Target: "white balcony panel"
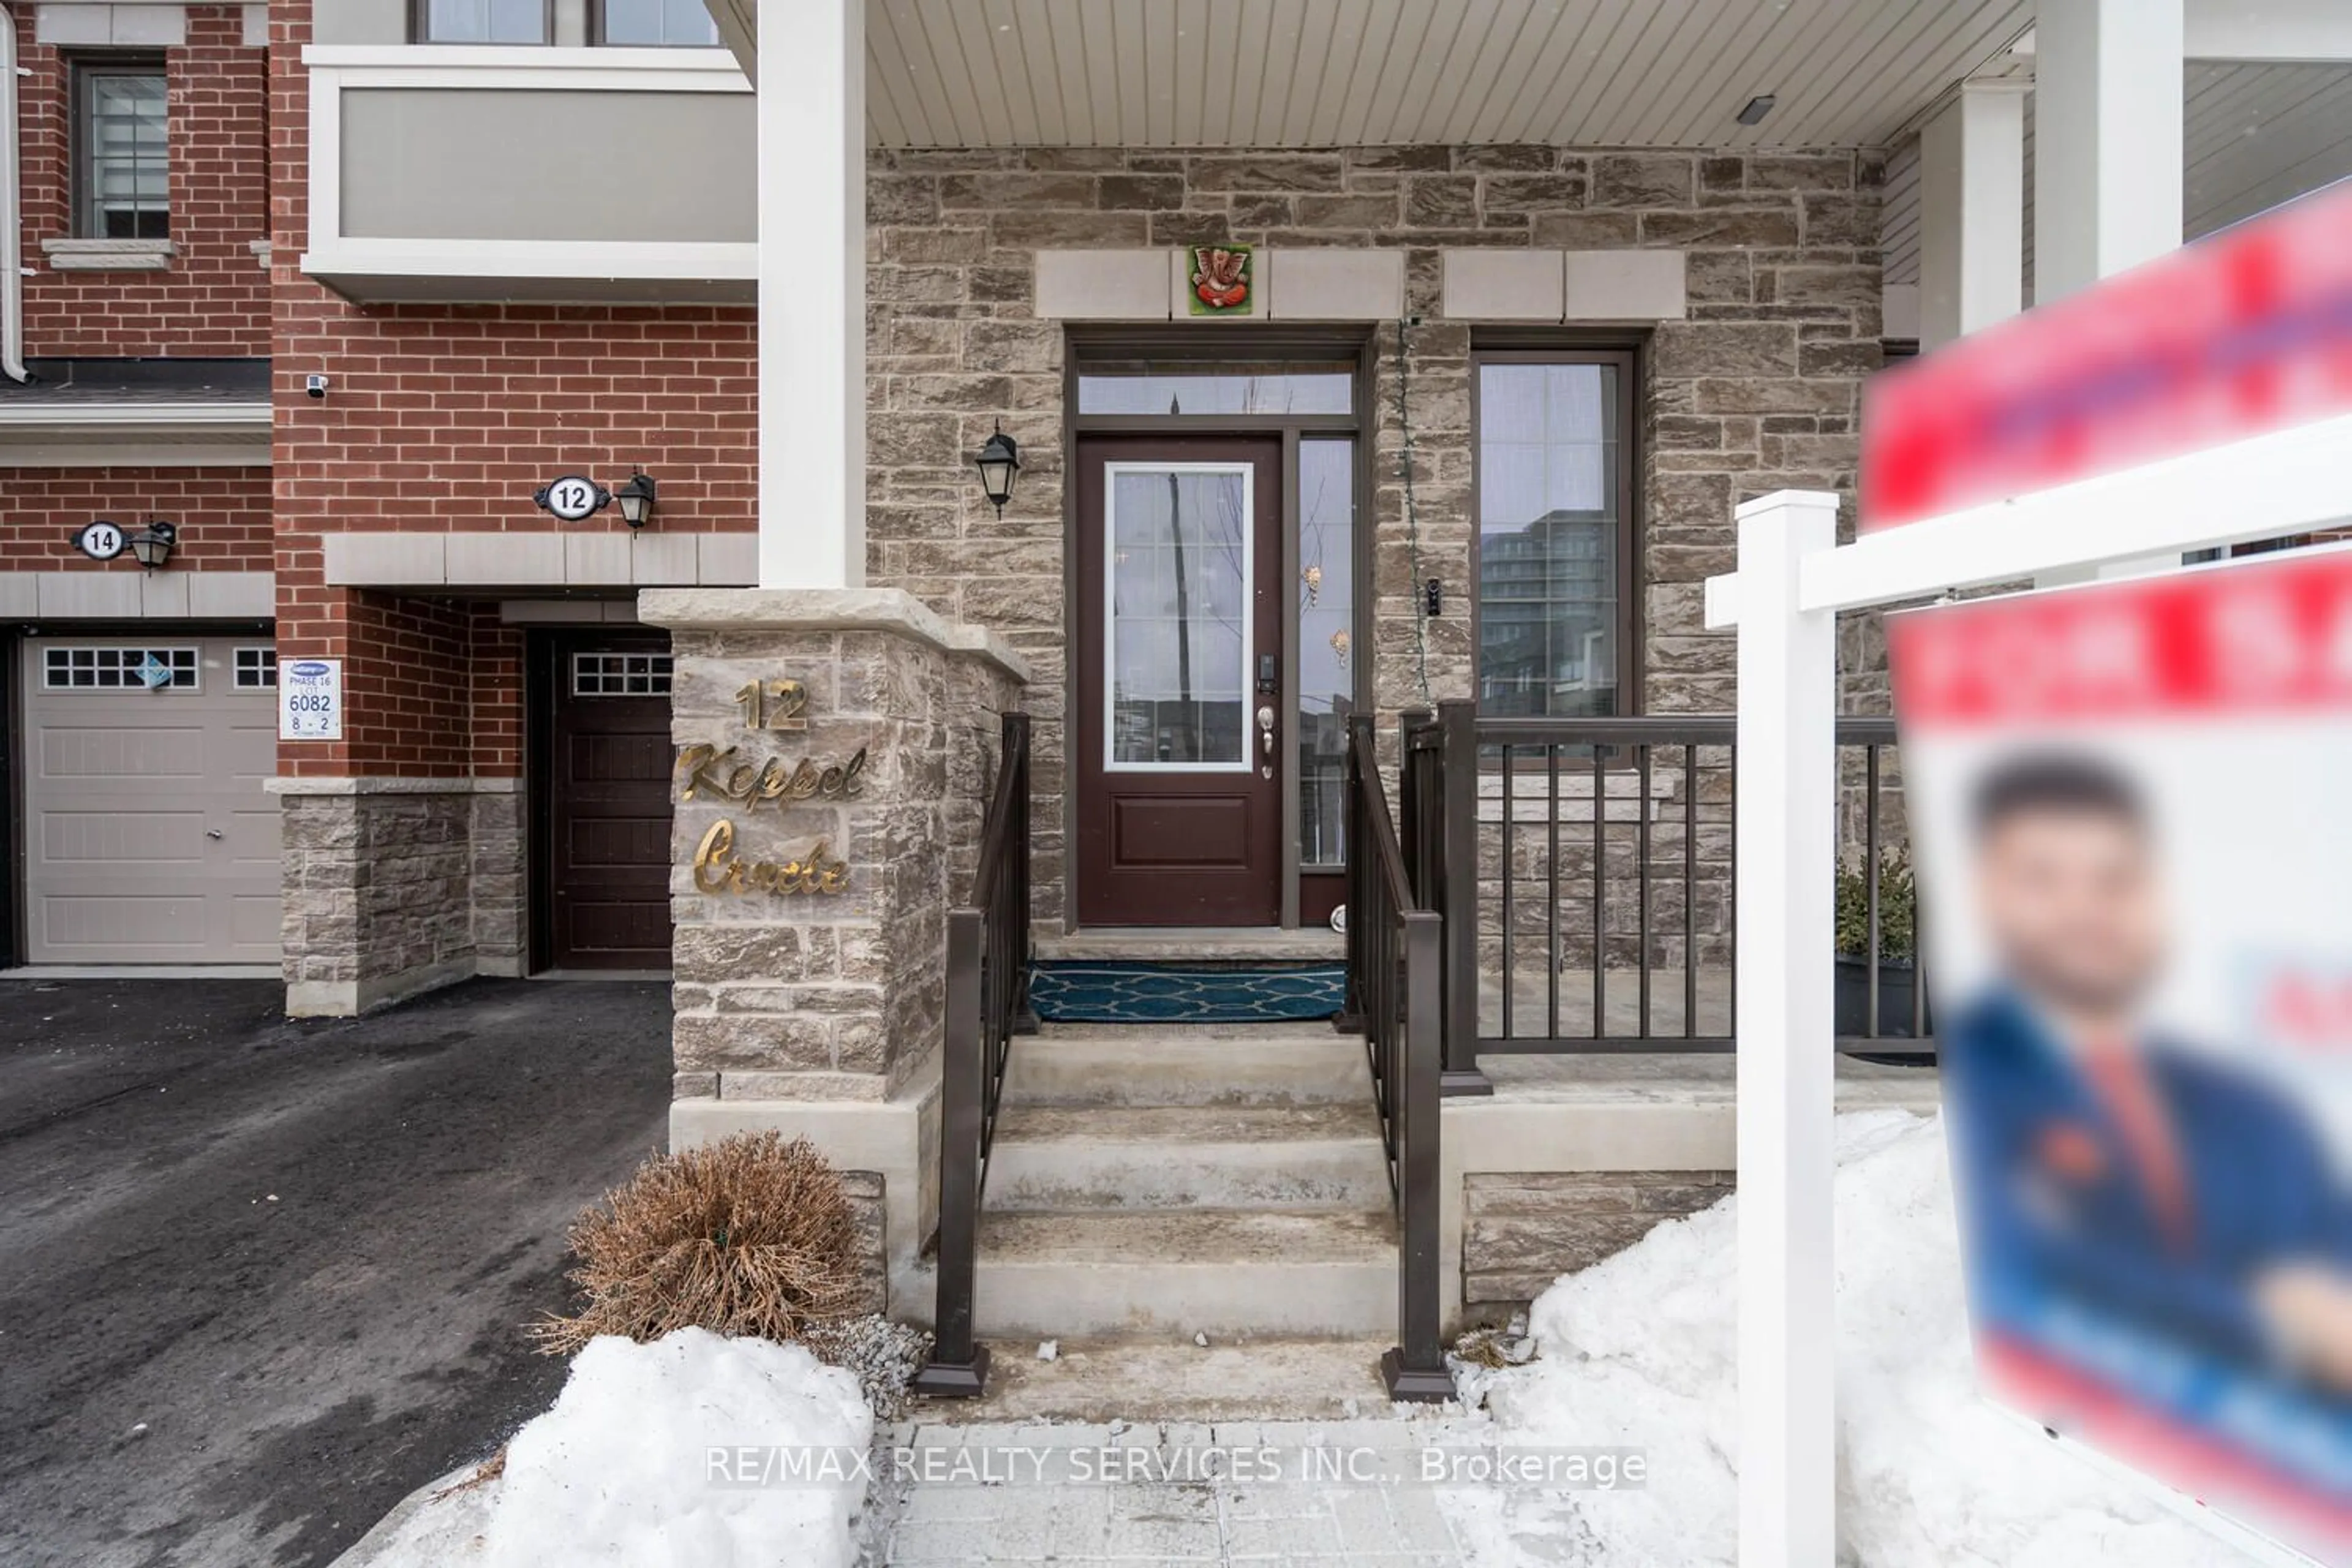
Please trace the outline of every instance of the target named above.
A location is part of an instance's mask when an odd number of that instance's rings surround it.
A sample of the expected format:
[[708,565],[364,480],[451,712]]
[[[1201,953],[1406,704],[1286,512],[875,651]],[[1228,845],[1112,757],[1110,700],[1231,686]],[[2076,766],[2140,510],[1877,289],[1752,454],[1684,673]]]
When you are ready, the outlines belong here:
[[310,74],[310,226],[302,269],[356,300],[702,301],[749,301],[757,277],[753,98],[732,57],[722,50],[312,46],[303,55]]

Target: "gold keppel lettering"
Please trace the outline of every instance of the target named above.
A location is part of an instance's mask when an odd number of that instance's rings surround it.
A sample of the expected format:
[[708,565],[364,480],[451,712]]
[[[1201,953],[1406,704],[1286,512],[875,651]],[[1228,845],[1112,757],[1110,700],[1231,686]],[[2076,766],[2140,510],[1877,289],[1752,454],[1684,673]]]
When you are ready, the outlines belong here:
[[685,777],[679,799],[690,802],[709,794],[752,808],[765,802],[782,807],[812,799],[849,800],[863,795],[867,750],[862,746],[845,762],[827,764],[809,756],[792,761],[779,754],[758,763],[737,761],[740,748],[698,743],[679,748],[676,770]]

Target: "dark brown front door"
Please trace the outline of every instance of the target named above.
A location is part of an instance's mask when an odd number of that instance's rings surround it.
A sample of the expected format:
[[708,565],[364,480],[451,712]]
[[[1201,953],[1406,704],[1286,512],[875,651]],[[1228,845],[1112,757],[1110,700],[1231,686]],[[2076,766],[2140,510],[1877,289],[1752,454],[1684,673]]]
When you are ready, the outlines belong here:
[[641,637],[625,639],[558,639],[553,649],[551,734],[547,754],[547,836],[543,865],[548,963],[560,969],[667,969],[671,961],[671,921],[668,888],[671,820],[670,658],[666,637]]
[[1078,629],[1075,752],[1078,835],[1076,908],[1083,925],[1272,926],[1280,915],[1279,679],[1281,661],[1281,448],[1278,437],[1095,437],[1078,443],[1077,571]]

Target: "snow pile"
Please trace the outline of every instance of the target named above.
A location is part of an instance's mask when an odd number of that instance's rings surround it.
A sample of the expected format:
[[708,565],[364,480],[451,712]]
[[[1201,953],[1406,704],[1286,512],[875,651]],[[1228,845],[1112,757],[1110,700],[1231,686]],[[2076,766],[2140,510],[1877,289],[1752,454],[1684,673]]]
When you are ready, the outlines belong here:
[[[1875,1568],[2074,1568],[2109,1562],[2142,1568],[2209,1568],[2235,1555],[2213,1537],[1990,1408],[1976,1393],[1969,1360],[1941,1122],[1881,1110],[1840,1118],[1837,1229],[1842,1560]],[[1663,1224],[1633,1247],[1552,1286],[1529,1314],[1542,1359],[1482,1378],[1496,1426],[1485,1438],[1511,1446],[1634,1446],[1648,1452],[1647,1489],[1543,1494],[1529,1490],[1443,1493],[1444,1505],[1481,1564],[1582,1561],[1615,1568],[1732,1563],[1737,1554],[1734,1197],[1688,1219]]]
[[[369,1568],[440,1568],[448,1563],[508,1568],[848,1568],[857,1556],[852,1522],[865,1500],[865,1479],[854,1462],[868,1453],[874,1421],[852,1373],[821,1363],[803,1347],[686,1329],[646,1345],[614,1337],[594,1339],[576,1358],[555,1406],[525,1426],[509,1443],[502,1477],[425,1501],[379,1542],[372,1538],[352,1556]],[[821,1453],[849,1463],[812,1463],[824,1479],[731,1485],[711,1478],[711,1450],[725,1449],[734,1475],[772,1475]]]

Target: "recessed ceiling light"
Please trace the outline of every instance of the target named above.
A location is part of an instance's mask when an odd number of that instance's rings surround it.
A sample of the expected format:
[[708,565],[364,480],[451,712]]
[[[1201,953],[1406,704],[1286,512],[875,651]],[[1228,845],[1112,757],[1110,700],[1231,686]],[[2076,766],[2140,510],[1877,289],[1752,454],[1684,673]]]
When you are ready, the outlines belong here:
[[1750,99],[1739,111],[1736,118],[1738,123],[1748,126],[1759,124],[1776,105],[1775,94],[1766,93]]

